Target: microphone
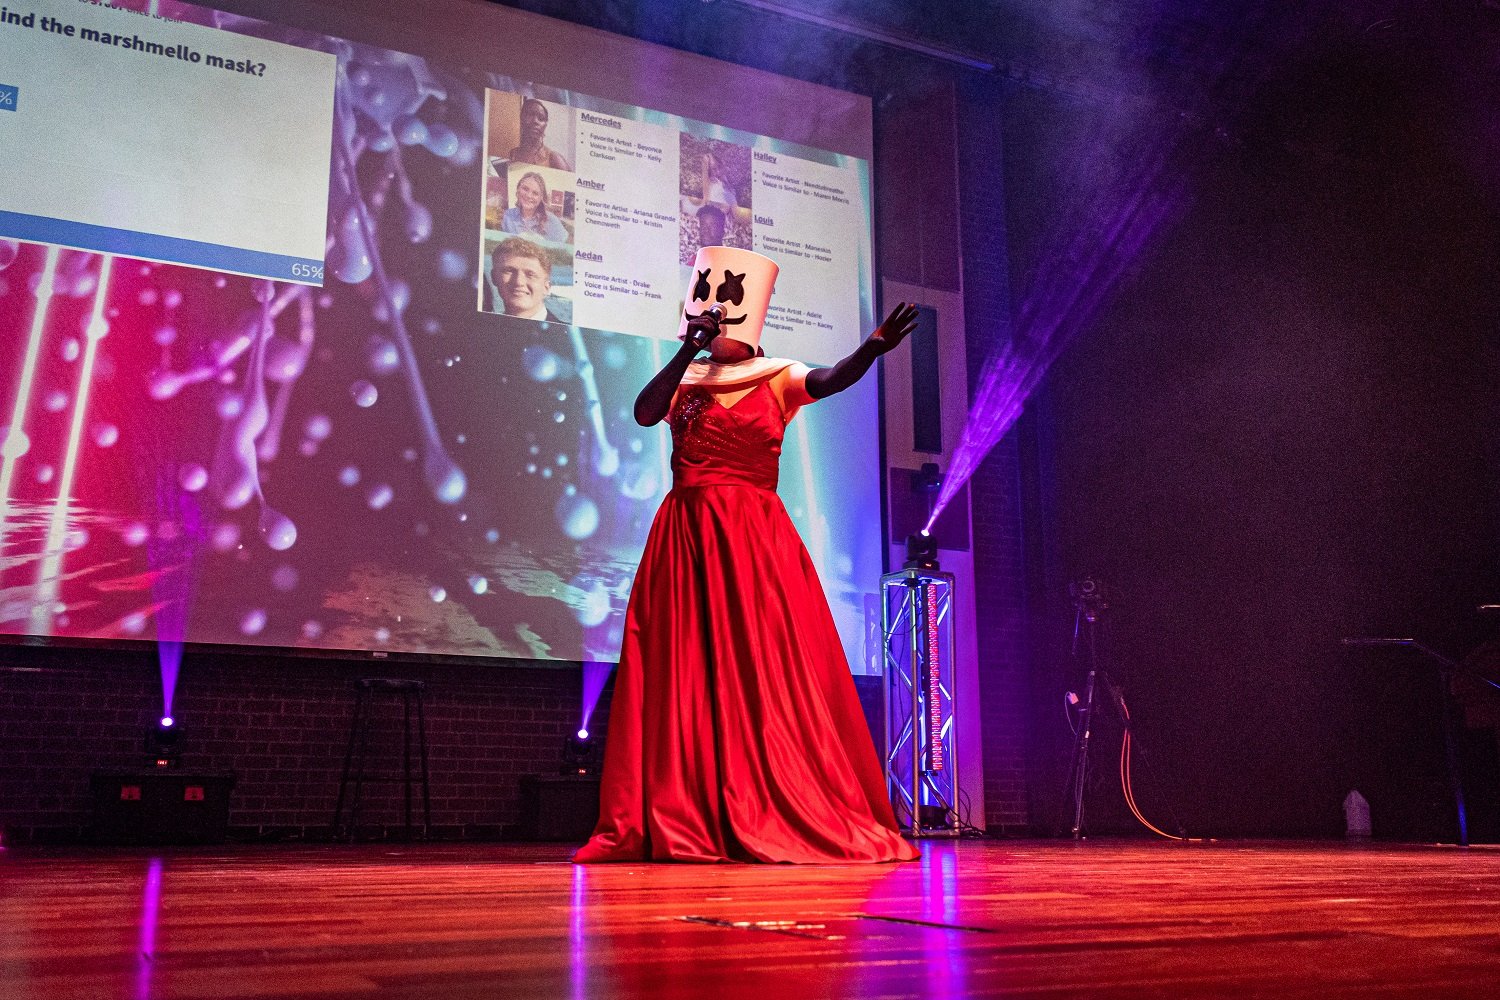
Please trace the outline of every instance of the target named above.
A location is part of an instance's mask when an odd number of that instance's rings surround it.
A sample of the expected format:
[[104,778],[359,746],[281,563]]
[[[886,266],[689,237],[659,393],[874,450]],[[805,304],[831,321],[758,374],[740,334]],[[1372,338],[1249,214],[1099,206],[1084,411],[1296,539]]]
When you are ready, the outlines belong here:
[[702,312],[690,326],[696,326],[687,338],[700,349],[706,349],[709,343],[718,335],[721,322],[725,314],[725,310],[722,304],[715,303]]

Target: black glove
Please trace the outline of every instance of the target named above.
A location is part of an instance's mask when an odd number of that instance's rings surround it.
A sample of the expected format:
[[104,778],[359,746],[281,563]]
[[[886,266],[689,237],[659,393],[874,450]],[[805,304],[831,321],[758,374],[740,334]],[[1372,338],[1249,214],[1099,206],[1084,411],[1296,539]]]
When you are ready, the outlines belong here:
[[918,312],[916,305],[902,302],[893,310],[867,340],[873,350],[883,355],[898,346],[916,328]]
[[723,313],[723,307],[716,304],[695,317],[689,319],[687,326],[686,340],[700,350],[707,349],[712,340],[720,334],[720,323]]

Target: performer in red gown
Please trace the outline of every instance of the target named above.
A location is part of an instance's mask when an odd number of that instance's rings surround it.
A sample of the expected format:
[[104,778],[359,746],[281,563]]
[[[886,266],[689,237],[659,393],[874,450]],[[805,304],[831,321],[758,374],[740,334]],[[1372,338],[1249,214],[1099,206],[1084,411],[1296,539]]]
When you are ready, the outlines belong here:
[[[880,355],[899,345],[915,325],[915,308],[902,303],[849,358],[822,370],[760,355],[758,341],[777,268],[773,261],[748,251],[712,246],[699,252],[684,314],[684,346],[639,395],[634,416],[645,427],[669,418],[673,439],[673,484],[652,525],[630,600],[608,727],[599,824],[575,862],[634,861],[851,863],[913,860],[919,855],[899,834],[879,764],[821,583],[776,490],[783,430],[800,407],[853,385]],[[706,344],[712,352],[707,361],[692,360]]]

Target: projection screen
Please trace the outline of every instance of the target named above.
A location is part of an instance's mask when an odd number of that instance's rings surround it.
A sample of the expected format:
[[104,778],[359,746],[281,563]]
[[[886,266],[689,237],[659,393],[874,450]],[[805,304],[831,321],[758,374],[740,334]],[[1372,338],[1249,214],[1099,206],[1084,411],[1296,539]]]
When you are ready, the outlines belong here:
[[[176,642],[558,661],[615,660],[630,582],[653,514],[670,483],[666,428],[638,428],[629,415],[636,392],[673,351],[688,263],[701,242],[721,242],[767,253],[783,267],[764,341],[767,352],[822,365],[838,360],[874,323],[868,99],[482,3],[225,3],[226,11],[182,3],[7,0],[0,12],[0,143],[8,171],[0,196],[0,631],[18,641]],[[879,668],[865,640],[881,564],[877,397],[873,380],[802,412],[788,430],[780,491],[818,567],[856,673]],[[532,268],[526,281],[499,280],[500,260]]]

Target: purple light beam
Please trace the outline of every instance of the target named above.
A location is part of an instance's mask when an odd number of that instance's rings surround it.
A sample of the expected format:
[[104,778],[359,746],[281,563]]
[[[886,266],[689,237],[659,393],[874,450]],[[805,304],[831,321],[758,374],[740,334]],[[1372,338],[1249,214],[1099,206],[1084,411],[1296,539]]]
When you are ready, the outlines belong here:
[[1069,343],[1096,316],[1150,241],[1186,202],[1186,187],[1180,172],[1169,172],[1170,142],[1159,141],[1120,184],[1106,186],[1081,217],[1095,221],[1078,226],[1071,239],[1057,241],[1044,259],[1017,315],[1012,336],[984,362],[967,422],[926,525],[927,531],[989,453],[1017,421],[1028,398]]

